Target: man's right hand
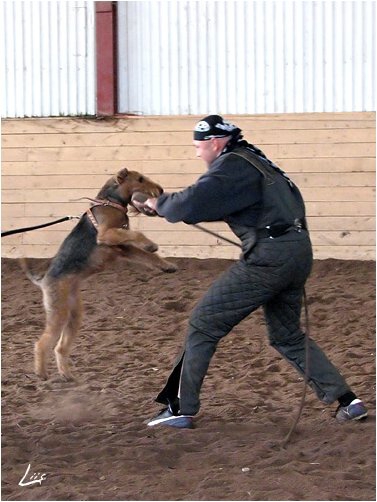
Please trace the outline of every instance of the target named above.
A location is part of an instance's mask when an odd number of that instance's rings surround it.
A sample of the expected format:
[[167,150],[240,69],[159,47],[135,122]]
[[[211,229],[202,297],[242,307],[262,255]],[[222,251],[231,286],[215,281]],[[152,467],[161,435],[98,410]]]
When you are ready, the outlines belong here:
[[157,204],[157,198],[148,198],[148,195],[140,192],[135,192],[132,196],[131,201],[132,205],[140,212],[145,215],[150,216],[156,216],[157,214],[156,208]]

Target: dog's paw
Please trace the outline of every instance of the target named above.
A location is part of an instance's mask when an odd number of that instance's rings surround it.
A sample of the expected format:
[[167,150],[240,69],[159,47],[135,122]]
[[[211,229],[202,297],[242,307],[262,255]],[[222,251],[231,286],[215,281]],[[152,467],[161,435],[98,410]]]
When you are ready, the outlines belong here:
[[45,371],[40,370],[36,370],[35,372],[36,376],[42,380],[46,381],[47,379],[48,381],[48,373]]
[[73,383],[77,382],[77,379],[71,374],[67,375],[60,375],[61,382],[62,381],[66,383]]
[[156,244],[151,242],[150,244],[145,245],[143,249],[148,252],[153,253],[154,253],[158,251],[158,245]]
[[173,273],[177,271],[178,269],[178,267],[174,264],[170,262],[165,262],[165,263],[162,267],[162,271],[164,271],[166,273]]
[[72,373],[70,369],[66,368],[60,368],[59,370],[58,368],[59,377],[60,381],[69,382],[74,382],[75,380],[75,378]]

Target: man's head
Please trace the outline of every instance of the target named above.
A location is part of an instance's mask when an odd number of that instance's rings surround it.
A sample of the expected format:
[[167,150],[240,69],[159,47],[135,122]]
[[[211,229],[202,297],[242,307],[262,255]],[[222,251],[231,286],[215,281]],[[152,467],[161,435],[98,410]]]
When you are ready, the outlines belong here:
[[218,157],[230,140],[240,137],[241,130],[236,126],[227,122],[219,115],[209,115],[198,122],[195,127],[194,132],[193,143],[196,149],[196,156],[201,158],[208,164],[209,164]]

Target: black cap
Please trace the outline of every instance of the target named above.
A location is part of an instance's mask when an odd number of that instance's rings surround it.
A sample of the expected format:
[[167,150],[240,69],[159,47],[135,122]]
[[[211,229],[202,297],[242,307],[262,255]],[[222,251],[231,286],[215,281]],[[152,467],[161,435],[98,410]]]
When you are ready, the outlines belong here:
[[240,135],[241,129],[234,125],[228,122],[225,122],[221,116],[217,115],[209,115],[201,120],[197,123],[194,129],[194,140],[202,141],[211,139],[212,138],[219,138],[231,136],[234,138]]

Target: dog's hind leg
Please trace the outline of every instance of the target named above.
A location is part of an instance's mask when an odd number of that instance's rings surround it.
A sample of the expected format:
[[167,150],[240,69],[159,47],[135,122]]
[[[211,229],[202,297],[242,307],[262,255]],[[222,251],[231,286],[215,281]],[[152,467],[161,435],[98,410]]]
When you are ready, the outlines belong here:
[[39,340],[35,343],[34,356],[35,371],[38,376],[44,379],[48,379],[47,365],[48,359],[48,355],[58,340],[67,322],[68,316],[68,307],[64,297],[64,292],[60,286],[56,284],[42,286],[46,316],[46,322],[45,329]]
[[68,296],[68,318],[55,349],[55,356],[59,374],[67,380],[72,380],[73,376],[71,371],[69,358],[73,343],[77,335],[80,328],[82,316],[82,311],[81,298],[78,284],[73,284]]

